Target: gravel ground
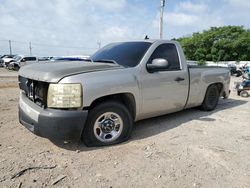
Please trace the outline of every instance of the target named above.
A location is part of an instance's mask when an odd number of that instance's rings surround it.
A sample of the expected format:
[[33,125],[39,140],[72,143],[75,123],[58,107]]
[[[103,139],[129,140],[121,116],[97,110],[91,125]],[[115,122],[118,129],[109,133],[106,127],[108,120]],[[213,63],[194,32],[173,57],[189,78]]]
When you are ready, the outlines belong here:
[[[110,147],[88,148],[81,143],[70,143],[52,142],[46,139],[35,136],[18,123],[17,109],[19,90],[17,86],[17,74],[0,68],[0,187],[118,187],[243,187],[250,187],[250,125],[249,121],[250,111],[249,98],[237,97],[233,89],[229,100],[220,100],[217,110],[210,112],[203,112],[196,109],[192,109],[156,118],[146,120],[136,123],[131,138],[128,142]],[[24,169],[28,169],[22,173],[16,174]],[[232,77],[232,83],[237,80]]]

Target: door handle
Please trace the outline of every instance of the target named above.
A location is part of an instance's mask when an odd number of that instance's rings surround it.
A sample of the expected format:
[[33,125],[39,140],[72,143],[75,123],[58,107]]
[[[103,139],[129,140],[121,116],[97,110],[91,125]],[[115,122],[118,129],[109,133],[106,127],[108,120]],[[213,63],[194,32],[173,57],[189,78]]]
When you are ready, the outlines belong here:
[[180,82],[180,81],[184,81],[186,79],[179,77],[175,78],[175,81]]

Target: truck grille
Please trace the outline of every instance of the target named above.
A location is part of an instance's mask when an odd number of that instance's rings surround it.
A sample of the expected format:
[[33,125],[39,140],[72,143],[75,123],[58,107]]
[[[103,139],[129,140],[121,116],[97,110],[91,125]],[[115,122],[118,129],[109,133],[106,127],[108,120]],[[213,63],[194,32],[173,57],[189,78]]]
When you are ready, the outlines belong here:
[[18,77],[19,83],[19,85],[20,89],[24,91],[27,97],[28,98],[35,103],[41,107],[45,108],[46,106],[47,108],[47,95],[49,83],[45,82],[43,82],[26,78],[21,76]]

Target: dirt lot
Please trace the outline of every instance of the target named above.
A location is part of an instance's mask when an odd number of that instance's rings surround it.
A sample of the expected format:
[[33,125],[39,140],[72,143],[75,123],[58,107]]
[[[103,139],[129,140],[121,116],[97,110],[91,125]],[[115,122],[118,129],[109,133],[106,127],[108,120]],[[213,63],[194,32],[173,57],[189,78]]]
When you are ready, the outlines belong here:
[[[192,109],[168,115],[139,122],[135,125],[131,139],[125,143],[110,147],[94,148],[87,148],[81,143],[54,143],[46,139],[35,136],[18,123],[17,108],[19,91],[17,87],[16,74],[0,68],[0,187],[86,187],[250,187],[250,98],[246,99],[237,96],[233,90],[229,100],[221,100],[217,110],[210,112],[203,112],[196,109]],[[31,167],[43,167],[28,170],[19,176],[14,174]],[[232,83],[236,80],[232,78]]]

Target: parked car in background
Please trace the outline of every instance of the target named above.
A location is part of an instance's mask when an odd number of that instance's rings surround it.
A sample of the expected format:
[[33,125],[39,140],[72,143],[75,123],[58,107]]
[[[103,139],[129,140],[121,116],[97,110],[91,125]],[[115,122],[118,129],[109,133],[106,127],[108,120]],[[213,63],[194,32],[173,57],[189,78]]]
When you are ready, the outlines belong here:
[[14,61],[12,61],[8,64],[7,68],[11,70],[16,70],[16,71],[20,69],[20,67],[21,67],[28,64],[36,63],[38,62],[38,58],[34,56],[28,56],[18,55],[12,60]]
[[39,57],[38,59],[39,63],[41,61],[49,61],[54,57],[51,56],[47,56],[49,57]]
[[1,58],[0,62],[5,68],[6,66],[6,65],[10,63],[12,60],[13,62],[13,58],[17,55],[2,55]]

